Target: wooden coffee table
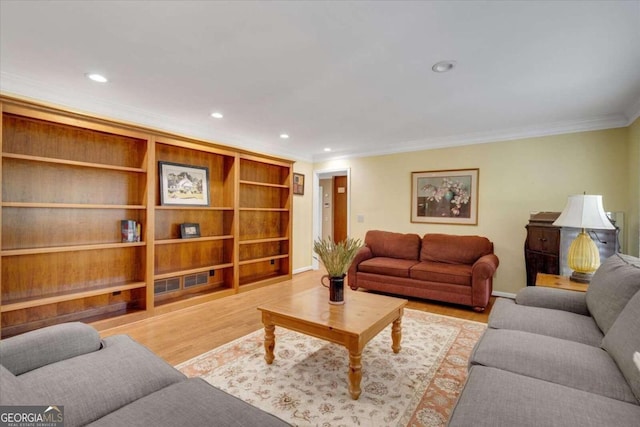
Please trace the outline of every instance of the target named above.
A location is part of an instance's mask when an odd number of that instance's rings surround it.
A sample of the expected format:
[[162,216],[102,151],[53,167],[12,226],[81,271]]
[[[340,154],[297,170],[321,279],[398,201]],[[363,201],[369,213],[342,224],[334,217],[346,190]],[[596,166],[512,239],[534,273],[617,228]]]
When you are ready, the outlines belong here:
[[275,325],[345,346],[349,352],[349,393],[353,399],[358,399],[361,393],[360,384],[362,376],[361,356],[365,345],[388,325],[392,323],[392,349],[395,354],[401,350],[401,321],[407,300],[403,299],[362,292],[353,291],[345,287],[345,305],[329,305],[329,293],[327,288],[319,286],[275,302],[266,304],[257,307],[262,313],[262,319],[265,329],[265,360],[269,365],[274,361],[275,335]]

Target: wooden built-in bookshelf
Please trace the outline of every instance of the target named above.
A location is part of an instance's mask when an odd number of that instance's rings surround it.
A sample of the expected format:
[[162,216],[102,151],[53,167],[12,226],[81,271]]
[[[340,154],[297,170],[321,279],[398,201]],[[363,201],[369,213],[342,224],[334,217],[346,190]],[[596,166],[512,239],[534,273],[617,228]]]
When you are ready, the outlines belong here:
[[[94,323],[99,328],[120,324],[291,278],[292,162],[251,153],[207,142],[188,139],[148,129],[1,96],[2,200],[0,305],[2,337],[53,324],[76,320]],[[209,206],[161,205],[158,162],[170,162],[208,169]],[[120,220],[133,220],[142,225],[140,242],[121,243]],[[181,223],[199,223],[200,237],[181,239]]]
[[239,202],[239,286],[249,288],[261,283],[272,283],[274,279],[291,274],[291,196],[292,170],[286,162],[265,162],[254,156],[244,155],[240,157]]

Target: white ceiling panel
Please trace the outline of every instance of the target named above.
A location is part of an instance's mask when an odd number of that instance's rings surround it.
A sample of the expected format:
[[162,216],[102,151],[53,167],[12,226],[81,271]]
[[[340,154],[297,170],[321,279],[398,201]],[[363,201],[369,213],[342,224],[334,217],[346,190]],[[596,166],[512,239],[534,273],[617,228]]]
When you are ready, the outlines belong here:
[[[0,90],[6,94],[34,98],[84,111],[235,146],[308,161],[415,150],[628,125],[640,112],[640,1],[427,1],[260,2],[184,1],[0,1]],[[456,60],[457,66],[449,73],[434,73],[430,67],[440,60]],[[99,85],[85,78],[87,72],[101,72],[110,82]],[[215,110],[225,114],[219,121],[209,116]],[[283,131],[292,136],[286,140],[278,138]]]

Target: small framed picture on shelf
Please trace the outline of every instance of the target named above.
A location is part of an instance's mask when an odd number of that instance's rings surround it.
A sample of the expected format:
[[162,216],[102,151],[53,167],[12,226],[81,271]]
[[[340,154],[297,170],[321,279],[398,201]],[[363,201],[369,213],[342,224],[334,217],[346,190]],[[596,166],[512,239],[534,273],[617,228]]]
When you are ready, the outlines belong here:
[[200,225],[197,223],[181,223],[180,226],[181,239],[192,238],[201,237],[200,230]]
[[296,195],[304,195],[304,185],[305,177],[303,174],[297,173],[293,173],[293,194]]
[[209,193],[209,171],[207,167],[200,167],[160,161],[158,165],[160,188],[160,195],[161,205],[210,206]]

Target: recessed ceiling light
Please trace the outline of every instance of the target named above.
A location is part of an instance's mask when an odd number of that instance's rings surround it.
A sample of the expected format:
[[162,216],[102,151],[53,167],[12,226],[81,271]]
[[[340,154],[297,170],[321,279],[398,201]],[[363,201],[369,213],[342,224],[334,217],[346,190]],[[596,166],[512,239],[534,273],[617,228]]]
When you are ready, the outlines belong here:
[[93,81],[101,83],[105,83],[109,80],[107,78],[102,75],[95,73],[88,73],[87,72],[86,77]]
[[223,118],[223,114],[222,114],[218,112],[213,112],[215,113],[211,113],[211,117],[218,119],[219,119]]
[[327,152],[331,152],[332,150],[332,149],[328,147],[323,149],[325,150],[323,151]]
[[441,73],[447,72],[453,69],[456,65],[456,61],[450,60],[444,60],[446,61],[442,61],[438,62],[431,67],[434,72]]
[[280,138],[284,139],[288,139],[289,137],[289,135],[287,134],[282,133],[284,134],[280,134]]

